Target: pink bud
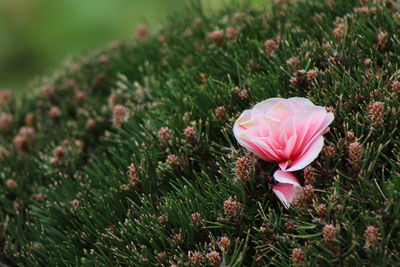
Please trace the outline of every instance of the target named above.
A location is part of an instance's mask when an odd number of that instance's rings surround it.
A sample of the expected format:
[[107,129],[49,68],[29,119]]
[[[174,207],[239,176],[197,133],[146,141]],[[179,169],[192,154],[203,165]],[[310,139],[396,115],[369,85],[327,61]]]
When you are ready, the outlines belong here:
[[6,186],[10,189],[12,189],[16,187],[17,185],[16,181],[13,179],[8,179],[6,182]]

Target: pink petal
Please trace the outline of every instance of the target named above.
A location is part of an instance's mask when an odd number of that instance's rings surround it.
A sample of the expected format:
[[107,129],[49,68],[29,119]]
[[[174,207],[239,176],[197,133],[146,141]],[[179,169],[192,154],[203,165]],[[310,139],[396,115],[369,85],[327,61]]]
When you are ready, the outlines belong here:
[[304,151],[308,149],[308,148],[318,136],[323,134],[327,129],[329,124],[333,121],[334,117],[332,113],[328,113],[324,110],[320,111],[314,113],[314,114],[307,112],[301,113],[296,115],[295,118],[297,138],[296,144],[293,150],[294,152],[294,156],[298,156]]
[[280,121],[271,117],[261,114],[256,116],[256,117],[258,120],[258,122],[259,136],[264,137],[269,137],[274,136],[278,134],[279,130]]
[[283,161],[285,162],[280,162],[279,165],[280,169],[284,171],[288,168],[289,164],[289,161]]
[[279,132],[279,137],[278,142],[282,145],[280,146],[285,147],[287,142],[290,137],[296,134],[295,121],[295,117],[293,116],[284,121],[279,129],[280,133]]
[[333,121],[334,117],[332,113],[328,113],[324,111],[322,112],[316,112],[314,117],[310,125],[309,130],[307,134],[308,135],[308,139],[310,140],[317,135],[321,135],[326,129],[332,121]]
[[301,109],[305,106],[315,106],[311,101],[306,98],[298,97],[293,97],[286,99],[289,101],[297,108],[297,110]]
[[285,207],[286,208],[288,209],[295,198],[297,194],[300,190],[301,188],[296,187],[291,184],[282,183],[276,184],[273,189],[273,191],[278,198],[283,204]]
[[286,99],[282,99],[282,100],[276,103],[271,107],[266,114],[268,116],[270,116],[279,120],[284,121],[286,120],[295,114],[293,111],[294,108],[291,105]]
[[295,161],[291,163],[289,167],[286,171],[296,171],[304,168],[317,158],[319,154],[323,147],[324,141],[323,137],[319,136],[309,147],[306,151],[302,153],[300,157],[298,157]]
[[255,116],[259,114],[267,114],[270,109],[278,102],[284,100],[283,98],[270,98],[268,99],[256,104],[253,108],[252,111],[252,116]]
[[258,148],[259,149],[269,157],[269,160],[267,161],[271,161],[274,162],[279,160],[279,156],[276,152],[274,147],[270,139],[268,138],[261,137],[257,138],[253,138],[252,141]]
[[283,152],[283,156],[288,159],[290,159],[294,149],[295,144],[297,139],[297,135],[292,135],[287,142],[286,146]]
[[297,178],[293,173],[280,170],[277,170],[273,175],[275,180],[280,183],[290,184],[294,186],[300,186],[300,185]]
[[[250,134],[251,136],[252,132],[250,128],[249,130],[249,123],[251,120],[251,110],[245,110],[236,121],[233,127],[233,132],[235,137],[239,144],[246,148],[250,150],[250,149],[242,139]],[[252,129],[254,132],[255,127],[251,127],[254,129]]]
[[309,138],[306,144],[305,142],[301,148],[300,148],[303,152],[308,150],[310,146],[314,143],[317,138],[321,137],[324,132],[326,132],[327,129],[329,124],[333,121],[334,117],[332,113],[326,113],[324,118],[320,125],[319,129],[315,132],[313,136],[306,138]]
[[265,152],[268,151],[264,149],[266,148],[261,147],[260,144],[251,139],[244,135],[243,135],[239,137],[241,138],[239,139],[237,138],[238,141],[242,146],[251,151],[263,160],[272,162],[274,161],[268,153]]

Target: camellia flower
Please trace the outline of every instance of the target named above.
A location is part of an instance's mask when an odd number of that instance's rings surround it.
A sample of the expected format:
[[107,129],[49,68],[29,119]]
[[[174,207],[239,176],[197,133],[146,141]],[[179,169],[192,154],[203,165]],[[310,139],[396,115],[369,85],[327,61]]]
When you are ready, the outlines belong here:
[[268,99],[257,104],[250,110],[245,110],[234,124],[233,131],[237,140],[242,146],[251,151],[259,157],[264,160],[278,163],[280,168],[285,171],[296,171],[304,168],[317,158],[323,147],[324,141],[323,134],[327,132],[329,124],[333,121],[334,117],[333,113],[327,112],[324,107],[314,105],[312,102],[305,98],[294,97],[289,99],[279,98],[274,98]]
[[302,188],[295,175],[291,172],[303,169],[316,159],[321,151],[324,143],[323,134],[328,131],[328,127],[334,118],[333,113],[329,112],[323,107],[315,105],[306,98],[294,97],[289,99],[277,98],[271,98],[257,104],[250,110],[245,110],[237,120],[234,125],[233,130],[235,137],[242,146],[249,150],[262,159],[270,162],[274,162],[278,163],[281,170],[277,170],[274,174],[274,178],[278,183],[272,190],[287,209],[302,190]]

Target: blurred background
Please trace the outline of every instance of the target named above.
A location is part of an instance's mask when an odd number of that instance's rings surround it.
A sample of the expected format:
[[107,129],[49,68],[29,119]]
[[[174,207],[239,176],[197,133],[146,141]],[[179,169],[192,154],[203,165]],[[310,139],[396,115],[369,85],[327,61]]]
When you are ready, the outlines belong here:
[[[137,25],[144,24],[154,30],[170,14],[183,9],[192,0],[0,0],[0,89],[9,89],[15,92],[20,92],[27,89],[27,83],[36,76],[50,73],[62,63],[68,55],[79,55],[95,48],[100,48],[115,40],[126,40],[135,37]],[[216,9],[222,6],[226,0],[198,0],[208,9]],[[259,0],[252,0],[258,2],[263,2]]]

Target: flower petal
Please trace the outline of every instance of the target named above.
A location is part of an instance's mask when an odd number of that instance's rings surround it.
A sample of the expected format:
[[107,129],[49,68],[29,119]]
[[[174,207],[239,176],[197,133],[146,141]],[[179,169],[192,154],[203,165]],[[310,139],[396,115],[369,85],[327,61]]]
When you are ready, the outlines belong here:
[[286,208],[288,209],[295,198],[297,194],[300,190],[301,188],[296,187],[291,184],[282,183],[276,184],[273,189],[273,191],[278,198],[283,204],[285,207]]
[[311,101],[306,98],[300,97],[293,97],[286,99],[295,106],[297,109],[297,110],[301,109],[300,110],[305,106],[315,106]]
[[324,145],[324,140],[322,136],[317,137],[314,142],[309,146],[307,150],[300,155],[295,161],[291,163],[289,167],[286,171],[296,171],[304,168],[317,158]]
[[258,148],[259,149],[269,157],[269,160],[266,161],[271,161],[273,162],[278,160],[279,159],[279,155],[277,153],[272,141],[274,141],[267,138],[260,137],[258,138],[253,138],[252,141]]
[[252,116],[255,116],[259,114],[264,114],[265,116],[272,107],[275,104],[285,99],[281,98],[269,98],[255,105],[252,110]]
[[297,178],[293,173],[280,170],[277,170],[273,175],[275,180],[280,183],[292,184],[294,186],[300,186],[300,185]]

